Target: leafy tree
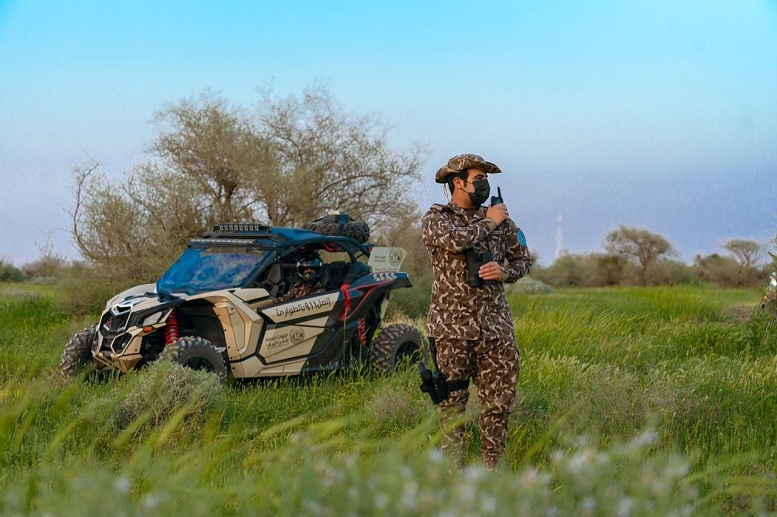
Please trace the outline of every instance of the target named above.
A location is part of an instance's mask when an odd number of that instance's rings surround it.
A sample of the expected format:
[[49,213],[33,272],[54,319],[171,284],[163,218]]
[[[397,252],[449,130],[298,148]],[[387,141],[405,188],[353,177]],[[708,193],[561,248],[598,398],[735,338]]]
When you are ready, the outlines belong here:
[[388,141],[389,128],[375,115],[360,116],[346,112],[325,86],[315,85],[304,90],[301,100],[294,96],[276,100],[266,88],[256,112],[235,106],[209,90],[163,107],[152,118],[158,134],[148,150],[148,160],[127,172],[122,180],[110,179],[94,160],[73,168],[72,234],[79,253],[109,281],[128,284],[154,280],[181,251],[188,240],[219,221],[258,221],[277,226],[298,226],[324,215],[330,209],[338,209],[370,224],[376,236],[387,236],[401,221],[418,215],[413,193],[419,181],[422,150],[417,146],[410,152],[394,150]]
[[[157,176],[179,183],[190,183],[189,194],[197,194],[192,205],[205,221],[230,221],[250,219],[255,216],[253,187],[258,181],[272,182],[275,163],[265,139],[254,127],[244,109],[233,106],[210,90],[205,90],[199,94],[167,106],[156,113],[154,119],[158,135],[150,150],[159,160],[146,164],[144,171],[151,181]],[[141,188],[140,195],[147,194]]]
[[334,208],[344,211],[356,219],[367,221],[371,227],[381,233],[393,226],[392,221],[399,221],[410,215],[418,215],[413,190],[419,180],[422,150],[417,144],[412,152],[397,152],[388,143],[389,128],[375,114],[359,115],[348,113],[325,86],[318,84],[305,89],[300,99],[293,95],[283,99],[274,98],[269,90],[263,90],[257,118],[259,135],[270,146],[276,166],[265,175],[254,175],[254,195],[268,221],[279,226],[298,225],[317,218]]
[[756,241],[747,239],[733,238],[725,242],[722,247],[732,253],[738,262],[742,267],[749,268],[754,267],[763,257],[763,246]]
[[[75,202],[71,211],[72,221],[71,231],[77,248],[84,259],[95,268],[102,281],[121,287],[152,280],[161,273],[161,262],[179,253],[185,244],[185,236],[176,236],[175,240],[164,242],[158,238],[168,227],[167,220],[175,224],[176,217],[168,212],[163,215],[155,213],[142,204],[136,204],[131,194],[133,179],[117,186],[99,167],[98,162],[90,162],[74,168],[73,194]],[[163,221],[157,225],[156,215]],[[153,183],[159,189],[160,183]],[[177,206],[173,199],[171,206]]]
[[640,284],[646,284],[648,269],[660,259],[676,255],[676,251],[669,241],[659,234],[653,232],[647,228],[641,227],[632,227],[621,225],[617,229],[610,231],[604,239],[604,248],[608,253],[626,257],[637,262],[640,267]]
[[698,255],[694,258],[694,267],[700,280],[706,282],[711,282],[723,287],[749,287],[758,286],[768,274],[761,270],[753,267],[747,268],[743,267],[734,257],[726,255],[720,255],[715,253],[705,257]]

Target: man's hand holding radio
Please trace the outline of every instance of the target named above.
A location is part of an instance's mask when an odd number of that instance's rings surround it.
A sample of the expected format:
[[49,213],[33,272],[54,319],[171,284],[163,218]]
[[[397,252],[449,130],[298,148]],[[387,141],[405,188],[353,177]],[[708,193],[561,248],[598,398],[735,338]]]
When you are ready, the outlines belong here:
[[498,226],[509,217],[509,213],[507,207],[503,202],[499,204],[490,206],[486,212],[486,217],[492,219],[496,224]]

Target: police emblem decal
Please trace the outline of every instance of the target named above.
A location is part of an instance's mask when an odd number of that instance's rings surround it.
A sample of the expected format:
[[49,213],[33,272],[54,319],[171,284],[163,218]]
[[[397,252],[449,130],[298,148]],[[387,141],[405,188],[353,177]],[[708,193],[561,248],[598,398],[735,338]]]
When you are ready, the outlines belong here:
[[402,256],[400,251],[396,250],[392,250],[389,255],[389,262],[392,267],[398,267],[401,262]]
[[305,337],[303,329],[299,328],[293,328],[290,333],[289,336],[290,341],[295,345],[296,345],[304,341]]

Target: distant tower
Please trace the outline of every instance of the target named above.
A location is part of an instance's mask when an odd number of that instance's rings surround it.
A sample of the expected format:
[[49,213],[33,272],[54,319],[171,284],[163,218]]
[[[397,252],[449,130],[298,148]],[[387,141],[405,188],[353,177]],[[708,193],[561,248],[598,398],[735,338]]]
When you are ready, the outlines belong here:
[[563,255],[563,244],[562,221],[562,215],[558,213],[557,218],[556,246],[555,254],[555,258],[558,259]]

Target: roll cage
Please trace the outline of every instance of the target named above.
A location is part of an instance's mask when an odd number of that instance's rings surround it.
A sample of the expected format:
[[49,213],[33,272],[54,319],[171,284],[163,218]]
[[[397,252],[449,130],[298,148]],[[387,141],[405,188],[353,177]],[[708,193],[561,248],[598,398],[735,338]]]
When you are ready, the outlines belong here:
[[[297,257],[305,252],[316,251],[323,261],[322,275],[319,281],[327,290],[338,289],[344,282],[348,283],[370,272],[367,262],[373,245],[365,245],[348,237],[323,235],[309,230],[241,224],[216,225],[213,231],[205,232],[201,238],[191,240],[185,253],[160,279],[157,285],[157,291],[162,294],[172,294],[175,289],[168,280],[175,275],[177,268],[186,267],[187,256],[197,255],[190,262],[200,257],[219,254],[228,255],[229,250],[237,250],[233,257],[226,259],[234,270],[237,262],[245,262],[245,256],[253,252],[256,256],[256,262],[248,274],[234,273],[235,283],[229,283],[229,274],[223,273],[228,279],[220,283],[205,284],[201,286],[186,284],[178,292],[203,292],[217,288],[265,288],[273,296],[279,296],[286,292],[295,280]],[[205,252],[212,249],[213,253]],[[244,269],[249,265],[243,264]]]

